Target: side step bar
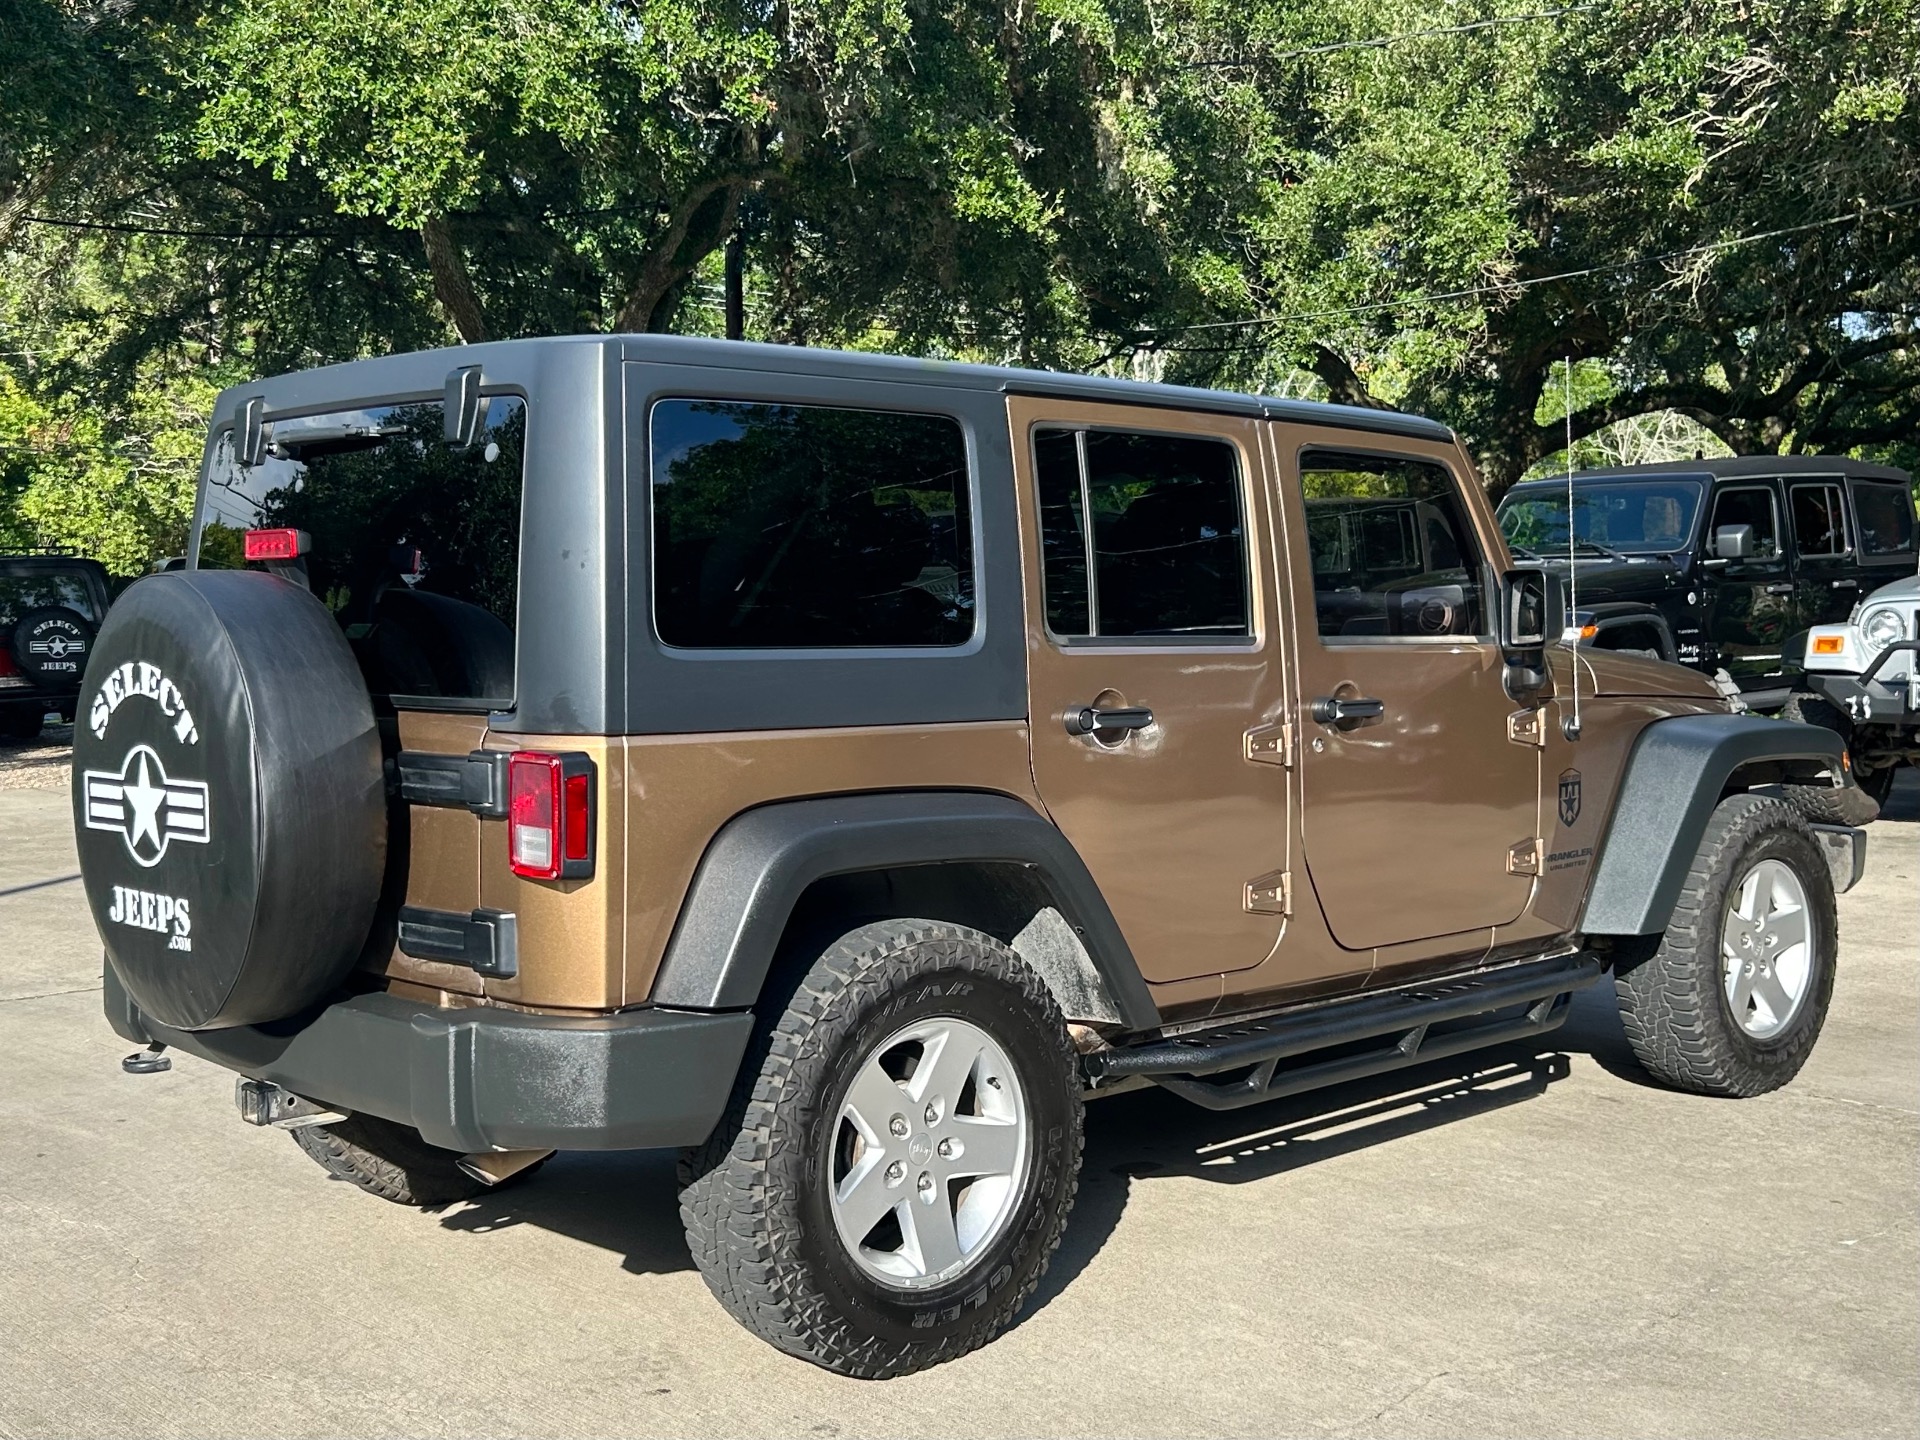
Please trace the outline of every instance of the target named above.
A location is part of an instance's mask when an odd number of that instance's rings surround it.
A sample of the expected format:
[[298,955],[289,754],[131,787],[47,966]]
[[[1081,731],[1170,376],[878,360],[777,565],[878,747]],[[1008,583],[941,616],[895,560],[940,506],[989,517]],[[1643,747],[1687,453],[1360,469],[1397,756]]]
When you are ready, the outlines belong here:
[[1551,1031],[1564,1023],[1574,992],[1592,985],[1603,973],[1598,960],[1575,953],[1300,1008],[1238,1025],[1232,1022],[1169,1039],[1090,1054],[1084,1062],[1093,1085],[1140,1075],[1203,1107],[1223,1111]]

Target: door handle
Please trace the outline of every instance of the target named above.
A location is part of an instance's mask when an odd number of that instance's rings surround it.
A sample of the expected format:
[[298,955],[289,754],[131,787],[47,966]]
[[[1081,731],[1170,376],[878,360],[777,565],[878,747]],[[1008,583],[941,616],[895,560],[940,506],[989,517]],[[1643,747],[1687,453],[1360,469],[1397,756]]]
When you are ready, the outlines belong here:
[[1098,730],[1110,730],[1131,731],[1145,729],[1154,723],[1153,711],[1146,707],[1100,708],[1089,705],[1068,711],[1064,718],[1065,728],[1070,735],[1079,736],[1091,735]]
[[1792,583],[1784,582],[1766,585],[1764,589],[1766,594],[1791,594],[1795,588]]
[[1852,588],[1858,588],[1860,582],[1856,579],[1838,579],[1831,582],[1831,589]]
[[1310,712],[1314,720],[1324,725],[1345,726],[1364,720],[1381,718],[1385,712],[1384,701],[1371,698],[1353,698],[1319,697],[1311,703]]

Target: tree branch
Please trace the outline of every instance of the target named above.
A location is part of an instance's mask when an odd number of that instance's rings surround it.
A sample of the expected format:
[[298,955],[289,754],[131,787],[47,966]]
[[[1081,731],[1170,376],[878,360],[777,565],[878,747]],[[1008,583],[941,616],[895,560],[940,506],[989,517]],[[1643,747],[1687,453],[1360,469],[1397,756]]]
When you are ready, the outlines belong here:
[[487,335],[479,300],[464,261],[454,243],[446,217],[436,216],[423,223],[420,229],[436,298],[464,343],[475,344],[484,341]]
[[[689,189],[671,210],[664,233],[646,255],[615,320],[615,330],[632,334],[650,330],[661,305],[671,291],[732,231],[748,182],[747,175],[732,172],[706,179]],[[716,195],[722,195],[718,217],[693,234],[693,223]]]

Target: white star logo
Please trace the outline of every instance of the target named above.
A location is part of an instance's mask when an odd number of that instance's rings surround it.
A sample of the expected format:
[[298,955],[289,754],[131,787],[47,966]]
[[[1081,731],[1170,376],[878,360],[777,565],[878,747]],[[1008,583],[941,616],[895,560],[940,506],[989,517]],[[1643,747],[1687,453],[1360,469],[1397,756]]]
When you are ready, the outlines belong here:
[[158,755],[148,745],[138,744],[128,752],[118,772],[89,770],[83,773],[84,823],[88,829],[119,833],[135,861],[145,868],[157,864],[172,842],[208,843],[208,786],[203,782],[168,778]]
[[140,754],[137,782],[125,784],[121,793],[130,811],[131,825],[127,832],[130,844],[137,848],[143,835],[150,837],[156,849],[163,846],[159,817],[160,808],[167,796],[166,788],[150,783],[147,755]]

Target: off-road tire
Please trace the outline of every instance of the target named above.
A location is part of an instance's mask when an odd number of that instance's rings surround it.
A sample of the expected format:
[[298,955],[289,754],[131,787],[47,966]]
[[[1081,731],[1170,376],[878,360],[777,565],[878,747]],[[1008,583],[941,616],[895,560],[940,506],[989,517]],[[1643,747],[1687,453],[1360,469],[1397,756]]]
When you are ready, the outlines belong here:
[[[958,925],[908,918],[861,925],[824,948],[784,1007],[755,1037],[726,1113],[705,1145],[683,1152],[679,1173],[682,1216],[694,1260],[711,1291],[740,1323],[778,1349],[858,1378],[888,1378],[949,1361],[986,1343],[1011,1324],[1041,1278],[1058,1244],[1075,1195],[1082,1148],[1082,1108],[1075,1060],[1062,1016],[1042,981],[1010,949],[986,934]],[[827,1140],[853,1069],[882,1038],[919,1018],[957,1016],[987,1031],[1011,1058],[1030,1103],[1031,1155],[1019,1208],[979,1261],[946,1286],[928,1290],[895,1290],[858,1271],[841,1245],[826,1204]]]
[[1862,793],[1872,800],[1878,808],[1883,808],[1890,798],[1899,769],[1899,765],[1887,765],[1868,771],[1856,771],[1856,780]]
[[[1838,791],[1828,787],[1781,787],[1783,795],[1813,824],[1863,825],[1875,819],[1891,788],[1891,770],[1854,774],[1858,785]],[[1779,712],[1780,719],[1830,729],[1851,747],[1855,728],[1849,715],[1826,698],[1812,691],[1793,692]]]
[[331,1174],[381,1198],[402,1205],[423,1207],[450,1204],[516,1184],[534,1174],[546,1161],[539,1161],[496,1185],[488,1185],[458,1169],[459,1153],[426,1143],[415,1129],[375,1117],[356,1115],[334,1125],[301,1127],[289,1131],[299,1147]]
[[[1785,1085],[1799,1072],[1817,1039],[1831,999],[1837,946],[1837,921],[1831,874],[1817,842],[1794,807],[1775,797],[1741,793],[1723,800],[1712,814],[1660,944],[1648,960],[1615,973],[1616,995],[1628,1043],[1644,1068],[1657,1079],[1678,1089],[1712,1095],[1747,1098]],[[1812,921],[1812,971],[1798,1012],[1780,1035],[1762,1042],[1746,1034],[1734,1018],[1723,985],[1722,926],[1730,886],[1762,859],[1786,861],[1804,888]]]
[[1772,793],[1810,824],[1858,827],[1872,822],[1879,816],[1879,804],[1871,794],[1859,785],[1851,784],[1839,788],[1823,785],[1788,785],[1773,787]]

